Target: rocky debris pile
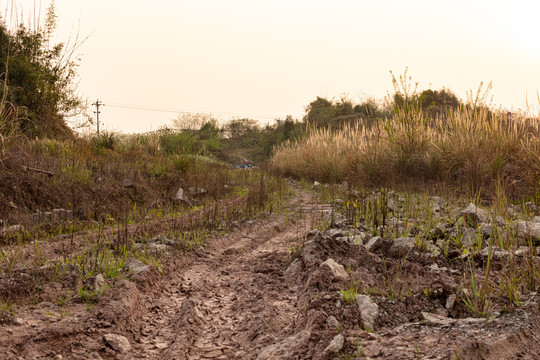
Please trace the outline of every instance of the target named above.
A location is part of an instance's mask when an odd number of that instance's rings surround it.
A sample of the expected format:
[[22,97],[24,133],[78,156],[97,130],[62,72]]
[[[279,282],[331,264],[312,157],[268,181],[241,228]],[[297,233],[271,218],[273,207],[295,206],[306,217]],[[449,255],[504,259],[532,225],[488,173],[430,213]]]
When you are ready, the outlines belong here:
[[[490,276],[498,280],[505,269],[505,261],[527,260],[540,267],[540,259],[536,245],[540,244],[540,221],[538,216],[521,220],[515,213],[510,220],[504,220],[473,204],[459,209],[450,209],[440,197],[433,197],[427,206],[432,219],[407,218],[403,207],[404,199],[397,194],[388,198],[389,215],[384,224],[377,225],[348,218],[334,208],[333,215],[338,220],[326,231],[313,230],[305,234],[300,250],[283,274],[303,283],[303,294],[300,299],[307,312],[299,319],[296,334],[278,341],[264,350],[259,358],[269,358],[264,355],[283,348],[288,355],[300,353],[315,359],[332,359],[341,354],[353,354],[358,358],[414,358],[421,355],[431,358],[445,358],[458,356],[478,346],[483,347],[483,352],[496,351],[490,344],[496,338],[499,344],[509,344],[512,338],[529,336],[528,327],[540,325],[539,298],[537,292],[519,289],[520,303],[509,303],[507,298],[494,291],[489,296],[488,305],[480,303],[478,288],[471,287],[468,274],[473,270],[481,279],[488,256],[493,263]],[[481,313],[473,306],[485,306]]]

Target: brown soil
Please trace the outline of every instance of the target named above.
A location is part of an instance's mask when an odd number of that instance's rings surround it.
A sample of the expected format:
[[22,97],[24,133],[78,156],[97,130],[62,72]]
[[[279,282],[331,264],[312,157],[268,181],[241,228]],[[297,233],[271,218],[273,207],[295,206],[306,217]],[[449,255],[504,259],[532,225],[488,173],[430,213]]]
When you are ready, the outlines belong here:
[[[226,235],[212,239],[204,250],[189,254],[182,252],[173,253],[163,274],[150,270],[116,282],[91,311],[86,304],[67,303],[63,306],[56,305],[44,295],[59,291],[65,283],[48,284],[41,290],[42,302],[18,306],[15,315],[0,319],[0,358],[5,359],[343,359],[365,358],[398,359],[535,359],[540,351],[540,317],[537,294],[532,294],[521,309],[489,321],[467,318],[467,310],[457,305],[449,315],[455,322],[441,326],[423,320],[422,312],[435,313],[444,307],[444,299],[458,287],[462,270],[457,265],[437,264],[450,270],[432,270],[430,261],[420,255],[409,257],[405,263],[389,257],[385,262],[361,246],[319,235],[312,230],[328,207],[314,203],[310,194],[296,188],[298,195],[291,200],[289,215],[274,215],[254,221]],[[365,331],[357,305],[341,298],[338,291],[352,286],[349,282],[336,279],[320,264],[329,258],[346,266],[357,281],[358,289],[384,288],[390,274],[396,274],[396,288],[405,295],[393,299],[379,294],[369,296],[378,304],[380,313],[373,333]],[[23,298],[32,292],[24,275],[0,278],[2,289],[12,289],[11,298]],[[130,348],[124,352],[103,339],[106,334],[122,335],[129,340]],[[342,350],[335,354],[324,351],[338,332],[345,340]],[[314,248],[298,250],[308,231],[321,239]],[[53,253],[68,239],[59,239],[43,251]],[[339,322],[338,330],[327,323],[331,315]],[[157,234],[163,221],[148,225]]]

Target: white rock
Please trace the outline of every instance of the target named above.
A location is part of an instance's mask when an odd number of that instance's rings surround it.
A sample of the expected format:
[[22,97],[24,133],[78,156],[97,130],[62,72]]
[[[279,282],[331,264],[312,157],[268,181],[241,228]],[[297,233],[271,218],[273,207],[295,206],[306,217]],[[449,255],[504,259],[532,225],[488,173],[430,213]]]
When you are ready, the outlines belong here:
[[192,205],[191,199],[185,194],[184,190],[180,187],[176,193],[173,197],[173,200],[177,201],[181,201],[184,202],[190,206]]
[[131,346],[128,339],[125,337],[121,335],[115,334],[107,334],[103,336],[104,341],[108,343],[112,348],[114,350],[121,353],[127,353],[131,350]]
[[451,311],[453,308],[454,307],[457,296],[456,294],[450,294],[446,300],[445,307],[447,311]]
[[99,290],[103,288],[106,284],[106,282],[102,274],[97,274],[94,281],[94,286],[96,290]]
[[375,251],[379,249],[382,246],[383,242],[383,238],[379,236],[375,236],[368,240],[366,244],[365,245],[366,249],[370,251]]
[[321,264],[321,268],[325,266],[329,268],[333,276],[339,280],[343,280],[345,281],[349,279],[349,275],[346,271],[343,265],[339,264],[332,259],[330,258],[325,261],[325,262]]
[[436,314],[425,312],[421,312],[422,315],[425,320],[433,324],[445,326],[448,326],[453,324],[456,323],[456,320],[443,316]]
[[377,304],[371,300],[370,296],[364,295],[356,295],[356,303],[359,309],[361,315],[362,321],[366,329],[373,331],[375,328],[376,321],[379,315],[379,308]]
[[461,211],[459,215],[467,219],[475,226],[477,226],[479,222],[480,223],[484,223],[488,222],[488,218],[486,212],[472,203],[470,203],[467,208]]
[[131,258],[127,260],[125,264],[125,268],[134,273],[138,273],[149,270],[149,266],[134,258]]
[[540,223],[536,222],[518,221],[515,224],[517,232],[517,236],[521,238],[528,239],[535,241],[540,241]]
[[341,334],[339,334],[334,337],[330,343],[325,349],[323,352],[323,357],[333,354],[337,353],[342,350],[344,343],[344,336]]

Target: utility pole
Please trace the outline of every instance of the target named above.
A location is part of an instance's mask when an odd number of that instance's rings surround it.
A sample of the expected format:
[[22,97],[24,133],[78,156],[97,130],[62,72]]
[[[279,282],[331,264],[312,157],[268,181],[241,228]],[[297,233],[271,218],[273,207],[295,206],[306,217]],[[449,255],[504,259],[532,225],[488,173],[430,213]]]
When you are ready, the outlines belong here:
[[96,102],[91,105],[97,106],[96,107],[96,111],[93,112],[96,114],[97,126],[97,136],[101,135],[100,134],[99,125],[99,115],[100,113],[99,108],[100,106],[104,106],[104,104],[99,101],[101,100],[96,100]]

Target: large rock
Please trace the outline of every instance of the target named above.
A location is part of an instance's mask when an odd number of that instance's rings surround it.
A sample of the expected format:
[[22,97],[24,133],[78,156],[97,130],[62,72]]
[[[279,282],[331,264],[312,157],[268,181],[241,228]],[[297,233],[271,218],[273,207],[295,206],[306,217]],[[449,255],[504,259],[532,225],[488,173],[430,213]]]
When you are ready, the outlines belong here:
[[379,308],[377,304],[371,300],[370,296],[364,295],[356,295],[356,303],[359,309],[361,315],[362,321],[366,330],[374,331],[376,322],[379,315]]
[[103,336],[104,341],[114,350],[117,352],[123,353],[127,353],[131,350],[131,346],[129,340],[125,337],[121,335],[115,334],[107,334]]
[[332,259],[330,258],[325,261],[325,262],[321,264],[321,267],[327,267],[335,278],[339,280],[347,281],[349,279],[349,275],[344,268],[343,265],[339,264]]
[[484,223],[488,222],[488,217],[485,211],[472,203],[470,203],[466,209],[462,210],[459,214],[461,217],[465,218],[468,223],[473,227],[477,227],[479,223]]

